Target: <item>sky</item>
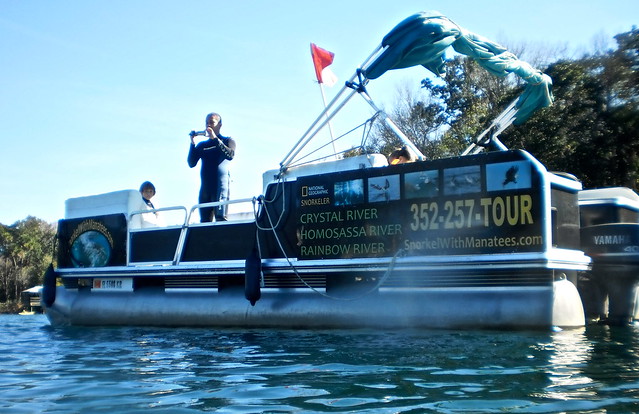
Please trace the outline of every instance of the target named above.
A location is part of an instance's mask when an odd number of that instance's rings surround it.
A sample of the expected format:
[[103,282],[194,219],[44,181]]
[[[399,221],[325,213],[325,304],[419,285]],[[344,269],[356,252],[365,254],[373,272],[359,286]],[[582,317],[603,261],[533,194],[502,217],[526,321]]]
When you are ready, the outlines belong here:
[[[138,189],[142,181],[151,180],[158,190],[153,204],[160,207],[196,205],[199,186],[199,165],[191,170],[186,163],[190,130],[203,130],[206,113],[219,112],[223,119],[222,134],[233,137],[237,143],[236,157],[232,162],[231,198],[248,198],[262,194],[262,172],[276,168],[321,112],[324,107],[309,52],[311,42],[336,54],[331,68],[340,80],[337,86],[325,89],[328,101],[380,43],[385,34],[406,17],[421,11],[438,10],[463,28],[497,42],[534,45],[551,50],[562,47],[576,56],[592,49],[594,43],[614,46],[613,35],[630,30],[639,21],[639,0],[540,0],[535,2],[489,1],[369,1],[325,0],[319,3],[296,0],[244,1],[189,0],[181,2],[162,0],[0,0],[0,223],[10,225],[31,215],[52,223],[64,217],[65,199],[128,189]],[[417,87],[428,74],[422,67],[390,72],[368,85],[373,101],[388,108],[397,100],[397,90],[406,85]],[[362,123],[373,112],[360,99],[333,128],[337,136]]]

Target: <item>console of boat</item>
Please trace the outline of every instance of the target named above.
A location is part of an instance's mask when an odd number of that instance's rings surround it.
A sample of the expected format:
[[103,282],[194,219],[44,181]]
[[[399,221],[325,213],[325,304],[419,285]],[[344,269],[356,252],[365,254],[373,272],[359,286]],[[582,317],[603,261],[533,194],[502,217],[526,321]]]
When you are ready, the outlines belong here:
[[[309,328],[329,327],[549,329],[553,327],[577,327],[585,325],[584,307],[577,286],[580,275],[591,270],[591,258],[583,252],[580,237],[579,201],[582,187],[580,182],[549,171],[527,151],[506,149],[497,135],[512,123],[521,123],[538,107],[550,105],[549,77],[520,62],[499,46],[465,31],[435,11],[411,16],[394,28],[330,103],[276,169],[263,173],[263,194],[229,203],[250,205],[253,213],[222,222],[194,223],[198,209],[220,203],[140,211],[138,191],[128,190],[67,200],[65,218],[59,221],[57,265],[46,272],[42,300],[51,324],[96,325],[227,326]],[[365,84],[388,70],[419,64],[434,72],[441,71],[443,50],[450,45],[495,73],[506,68],[530,82],[524,93],[461,156],[427,161],[420,151],[372,101]],[[374,118],[385,122],[419,161],[391,166],[384,155],[363,153],[356,156],[301,162],[301,151],[353,95],[362,97],[374,111]],[[176,224],[145,226],[145,215],[170,212],[181,215]]]

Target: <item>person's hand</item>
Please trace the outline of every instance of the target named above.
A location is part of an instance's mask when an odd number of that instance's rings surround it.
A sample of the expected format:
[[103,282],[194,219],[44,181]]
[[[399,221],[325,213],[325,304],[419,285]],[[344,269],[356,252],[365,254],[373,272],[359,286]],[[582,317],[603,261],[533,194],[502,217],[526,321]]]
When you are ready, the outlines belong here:
[[212,127],[207,127],[207,129],[206,130],[208,135],[211,139],[216,138],[217,138],[217,136],[214,131]]

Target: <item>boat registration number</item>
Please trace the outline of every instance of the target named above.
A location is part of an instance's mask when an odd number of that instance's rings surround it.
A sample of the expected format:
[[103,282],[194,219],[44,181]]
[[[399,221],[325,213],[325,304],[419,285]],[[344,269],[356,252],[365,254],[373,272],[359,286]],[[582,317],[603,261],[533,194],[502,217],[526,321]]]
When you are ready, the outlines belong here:
[[133,291],[133,282],[132,278],[97,278],[93,280],[93,289],[103,291]]

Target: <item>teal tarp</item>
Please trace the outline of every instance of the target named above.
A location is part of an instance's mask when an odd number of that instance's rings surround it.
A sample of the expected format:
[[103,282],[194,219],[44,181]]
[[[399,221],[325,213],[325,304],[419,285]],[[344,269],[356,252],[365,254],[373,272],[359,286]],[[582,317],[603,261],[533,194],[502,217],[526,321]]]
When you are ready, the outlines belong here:
[[513,72],[528,83],[516,104],[517,110],[513,124],[523,123],[535,110],[552,104],[551,78],[519,59],[500,45],[463,29],[446,17],[435,11],[416,13],[402,21],[383,38],[382,45],[385,49],[377,58],[364,69],[365,76],[369,79],[376,79],[389,70],[404,68],[421,65],[440,77],[444,72],[444,53],[449,46],[459,53],[466,55],[474,59],[484,68],[496,76],[505,76]]

